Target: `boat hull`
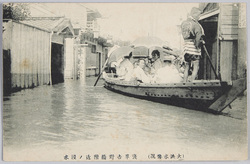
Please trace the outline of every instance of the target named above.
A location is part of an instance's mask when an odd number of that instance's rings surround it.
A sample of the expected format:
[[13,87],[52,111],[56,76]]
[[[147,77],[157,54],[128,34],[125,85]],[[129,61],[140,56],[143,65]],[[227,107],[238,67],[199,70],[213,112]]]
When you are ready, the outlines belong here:
[[214,110],[210,110],[208,107],[212,104],[231,87],[226,84],[227,83],[223,83],[217,80],[203,81],[199,81],[191,83],[179,83],[157,84],[148,84],[136,82],[130,82],[124,81],[114,78],[105,78],[105,88],[115,92],[134,97],[162,103],[167,104],[198,110],[215,113],[218,111]]

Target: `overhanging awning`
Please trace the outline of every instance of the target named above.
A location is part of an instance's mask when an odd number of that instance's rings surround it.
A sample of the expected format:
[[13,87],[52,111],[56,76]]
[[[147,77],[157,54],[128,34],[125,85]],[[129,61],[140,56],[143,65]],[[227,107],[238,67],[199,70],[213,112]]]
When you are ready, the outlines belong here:
[[206,12],[201,15],[199,19],[200,20],[198,21],[203,20],[210,17],[214,16],[220,13],[220,9],[218,8],[215,9],[208,12]]

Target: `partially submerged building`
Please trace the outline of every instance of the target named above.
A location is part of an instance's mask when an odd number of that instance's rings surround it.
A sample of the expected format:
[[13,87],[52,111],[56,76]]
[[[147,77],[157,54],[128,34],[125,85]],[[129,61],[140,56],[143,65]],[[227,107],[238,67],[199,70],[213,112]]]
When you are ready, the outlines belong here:
[[81,36],[80,41],[81,45],[85,45],[84,48],[85,46],[86,60],[86,76],[90,76],[97,75],[100,73],[103,66],[107,58],[108,51],[108,47],[111,47],[111,44],[106,41],[108,40],[104,38],[100,36],[99,36],[95,38],[93,33],[91,32],[84,32]]
[[96,19],[101,17],[99,12],[93,9],[91,9],[79,3],[62,4],[60,7],[60,15],[57,9],[59,4],[53,3],[30,3],[31,17],[21,21],[3,20],[3,66],[4,78],[3,76],[4,93],[22,89],[35,87],[41,85],[62,83],[66,79],[72,79],[83,78],[86,76],[95,75],[99,74],[108,53],[107,47],[111,45],[107,43],[107,40],[99,35],[100,29]]
[[67,38],[74,38],[73,29],[69,19],[64,18],[60,17],[52,17],[46,18],[29,18],[25,20],[21,21],[3,20],[3,57],[4,86],[5,92],[10,91],[33,87],[46,84],[53,84],[63,82],[64,78],[64,62],[65,64],[64,55],[64,49],[66,49],[65,40]]
[[[232,82],[234,80],[241,78],[246,77],[246,72],[247,66],[246,62],[247,52],[247,45],[246,18],[246,3],[201,3],[200,6],[203,10],[203,13],[200,18],[199,21],[203,27],[206,37],[206,46],[217,74],[221,76],[222,81]],[[203,51],[203,56],[200,67],[199,75],[201,79],[215,79],[215,75],[211,69],[211,65],[208,58]]]
[[[66,49],[67,53],[65,57],[66,62],[65,65],[65,79],[73,79],[82,78],[86,76],[97,75],[100,71],[102,66],[105,61],[107,53],[107,44],[105,44],[106,39],[100,36],[100,27],[98,23],[98,19],[101,18],[101,14],[95,9],[85,3],[30,3],[32,17],[33,16],[58,16],[64,16],[70,19],[74,30],[74,39],[67,39],[65,44],[70,45],[68,49]],[[60,10],[56,9],[60,8]]]
[[100,33],[100,27],[98,23],[97,19],[101,18],[101,14],[96,10],[91,9],[87,7],[87,13],[86,26],[81,30],[80,43],[81,45],[85,45],[84,52],[86,53],[86,57],[85,61],[86,65],[86,76],[98,75],[100,73],[104,63],[107,58],[108,51],[108,47],[112,46],[112,44],[108,43],[106,38],[101,36]]

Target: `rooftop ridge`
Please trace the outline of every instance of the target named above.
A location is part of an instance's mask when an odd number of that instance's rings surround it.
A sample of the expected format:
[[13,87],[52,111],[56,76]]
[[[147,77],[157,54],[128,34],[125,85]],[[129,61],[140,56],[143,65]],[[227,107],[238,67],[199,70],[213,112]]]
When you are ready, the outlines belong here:
[[24,19],[26,20],[56,20],[54,19],[66,18],[63,16],[60,16],[56,17],[28,17]]

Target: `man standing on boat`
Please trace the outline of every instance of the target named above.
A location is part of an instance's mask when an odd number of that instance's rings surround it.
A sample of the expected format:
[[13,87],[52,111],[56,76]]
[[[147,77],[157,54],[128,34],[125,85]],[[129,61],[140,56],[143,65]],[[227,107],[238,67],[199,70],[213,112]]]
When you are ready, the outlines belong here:
[[193,69],[191,77],[191,81],[195,80],[196,77],[199,69],[199,63],[201,56],[201,47],[203,43],[204,31],[202,27],[199,23],[198,20],[200,16],[201,12],[201,10],[195,7],[191,9],[191,11],[190,15],[187,20],[184,21],[181,25],[182,35],[184,39],[184,58],[186,65],[186,67],[184,73],[184,82],[187,82],[189,69],[190,69],[191,65],[193,65]]

